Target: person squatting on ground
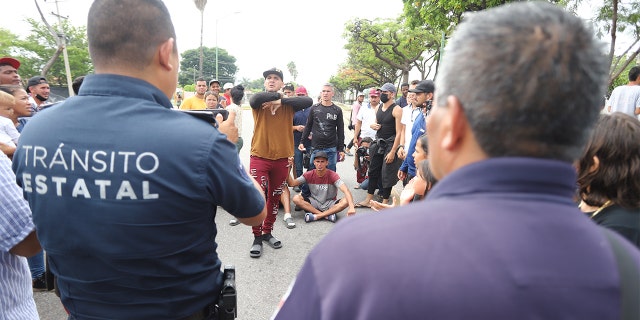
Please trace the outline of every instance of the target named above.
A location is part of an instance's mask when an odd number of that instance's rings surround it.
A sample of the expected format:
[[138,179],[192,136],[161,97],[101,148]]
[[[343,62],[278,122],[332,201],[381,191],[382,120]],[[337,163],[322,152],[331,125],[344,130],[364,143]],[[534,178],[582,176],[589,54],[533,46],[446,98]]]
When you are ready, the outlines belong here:
[[633,116],[620,112],[615,112],[609,115],[605,114],[601,115],[581,158],[578,163],[578,184],[581,203],[580,207],[594,222],[617,232],[640,248],[640,122]]
[[[293,197],[293,202],[305,211],[305,221],[310,222],[322,219],[326,219],[332,222],[336,222],[338,218],[336,214],[348,207],[347,216],[355,215],[355,208],[353,198],[349,190],[338,174],[328,168],[329,159],[327,153],[323,151],[318,151],[314,159],[314,164],[315,168],[306,172],[294,180],[289,174],[287,177],[287,183],[291,186],[295,186],[303,184],[307,184],[311,195],[306,199],[302,194],[298,194]],[[343,191],[344,198],[337,199],[337,190]]]
[[[23,130],[13,164],[17,179],[32,210],[38,236],[48,256],[52,272],[56,276],[61,300],[71,319],[216,319],[216,306],[222,285],[221,262],[216,252],[216,209],[219,205],[247,225],[259,225],[266,215],[265,201],[260,187],[242,166],[233,143],[238,138],[232,113],[226,121],[215,125],[173,109],[170,99],[176,88],[179,60],[174,28],[167,7],[158,0],[94,0],[89,11],[87,26],[88,42],[95,73],[86,77],[77,96],[39,112]],[[220,170],[219,163],[224,163],[227,170]]]
[[283,86],[283,72],[279,69],[273,68],[263,72],[265,92],[256,93],[251,97],[250,102],[254,119],[254,128],[250,156],[250,173],[258,182],[266,195],[268,215],[263,223],[252,228],[254,239],[250,252],[250,257],[259,258],[262,254],[262,245],[263,241],[273,248],[278,249],[282,247],[282,242],[272,235],[273,226],[277,216],[280,198],[288,173],[288,158],[293,156],[293,137],[291,126],[295,112],[311,106],[313,102],[311,98],[299,96],[293,97],[284,97],[278,92]]
[[[583,20],[550,2],[513,2],[471,14],[460,23],[447,43],[436,81],[436,99],[427,124],[430,169],[439,181],[429,193],[426,200],[388,210],[385,214],[355,216],[338,224],[312,249],[274,320],[305,319],[564,319],[631,319],[639,304],[633,297],[634,276],[640,268],[640,251],[623,237],[590,221],[575,205],[576,171],[573,165],[580,157],[600,110],[609,68],[601,46]],[[617,265],[626,260],[631,277],[625,278]],[[513,79],[537,79],[524,82]]]

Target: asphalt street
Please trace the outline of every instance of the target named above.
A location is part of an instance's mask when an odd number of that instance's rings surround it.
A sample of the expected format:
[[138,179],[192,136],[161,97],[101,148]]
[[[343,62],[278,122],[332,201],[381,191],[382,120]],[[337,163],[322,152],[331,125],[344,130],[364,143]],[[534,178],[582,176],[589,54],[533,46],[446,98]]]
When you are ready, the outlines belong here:
[[[217,239],[219,256],[224,265],[231,264],[236,266],[238,298],[238,319],[269,319],[289,285],[300,269],[308,252],[333,228],[334,223],[324,220],[308,223],[304,222],[303,212],[295,212],[291,203],[292,213],[297,226],[293,229],[287,229],[282,219],[283,209],[279,212],[273,235],[282,241],[283,245],[281,249],[273,249],[265,243],[262,257],[257,259],[249,257],[249,252],[253,239],[250,227],[245,225],[231,226],[228,223],[232,216],[219,207],[216,219],[218,230]],[[61,320],[68,318],[59,300],[53,292],[35,292],[34,296],[41,319],[48,320]],[[345,161],[337,164],[338,172],[351,191],[356,202],[363,200],[367,191],[352,188],[357,185],[353,165],[353,157],[347,156]],[[243,114],[243,126],[242,135],[245,142],[240,154],[243,164],[248,167],[250,143],[253,130],[253,120],[251,111],[244,109]],[[376,214],[373,210],[365,208],[357,208],[357,214]],[[345,128],[346,142],[353,138],[353,132]],[[346,209],[338,215],[338,224],[346,218]],[[345,110],[345,127],[348,123],[349,110]],[[291,191],[293,197],[295,192]]]

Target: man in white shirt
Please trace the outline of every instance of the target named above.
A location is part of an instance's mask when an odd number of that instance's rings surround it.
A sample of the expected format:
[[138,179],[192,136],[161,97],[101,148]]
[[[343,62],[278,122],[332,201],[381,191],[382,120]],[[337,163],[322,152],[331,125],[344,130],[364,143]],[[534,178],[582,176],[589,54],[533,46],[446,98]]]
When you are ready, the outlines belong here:
[[607,107],[607,112],[622,112],[634,116],[640,115],[640,66],[635,66],[629,70],[629,83],[626,85],[616,87],[612,92]]

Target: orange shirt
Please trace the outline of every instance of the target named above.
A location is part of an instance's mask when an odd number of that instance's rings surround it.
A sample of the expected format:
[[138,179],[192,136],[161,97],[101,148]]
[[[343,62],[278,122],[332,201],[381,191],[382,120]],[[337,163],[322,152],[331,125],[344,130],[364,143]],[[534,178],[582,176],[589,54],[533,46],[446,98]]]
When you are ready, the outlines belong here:
[[254,120],[254,129],[250,153],[251,155],[271,160],[275,160],[285,158],[292,157],[294,144],[292,127],[294,112],[293,108],[288,105],[284,104],[276,111],[276,115],[272,115],[270,109],[252,109]]

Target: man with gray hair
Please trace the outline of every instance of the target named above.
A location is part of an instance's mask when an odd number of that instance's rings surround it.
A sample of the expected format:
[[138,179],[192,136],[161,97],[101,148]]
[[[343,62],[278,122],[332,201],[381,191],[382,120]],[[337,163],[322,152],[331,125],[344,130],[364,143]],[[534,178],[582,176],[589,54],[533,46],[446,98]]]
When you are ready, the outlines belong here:
[[[462,22],[450,40],[436,83],[436,103],[428,120],[429,160],[432,171],[439,182],[424,201],[393,209],[385,214],[347,219],[340,224],[316,246],[309,256],[275,319],[583,319],[623,319],[625,279],[632,287],[637,280],[621,277],[614,252],[623,252],[632,273],[640,268],[640,252],[621,237],[596,225],[580,212],[574,201],[576,172],[572,164],[580,155],[598,115],[608,69],[599,44],[581,19],[555,5],[544,2],[517,2],[473,14]],[[630,309],[637,309],[637,298],[629,302]]]

